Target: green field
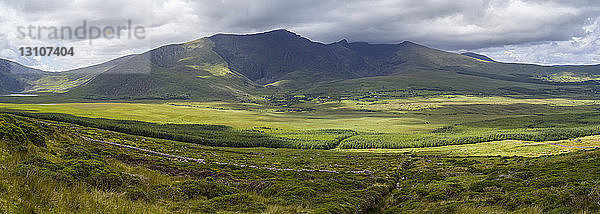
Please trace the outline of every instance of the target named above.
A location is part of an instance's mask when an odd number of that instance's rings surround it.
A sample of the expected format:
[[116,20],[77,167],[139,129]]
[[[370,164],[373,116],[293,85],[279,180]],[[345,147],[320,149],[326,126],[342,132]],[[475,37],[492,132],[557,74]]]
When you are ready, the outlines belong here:
[[[6,111],[25,110],[37,113],[60,113],[89,118],[100,118],[141,121],[162,124],[199,124],[224,125],[237,130],[255,131],[282,138],[305,141],[310,140],[323,141],[344,137],[337,147],[348,149],[426,147],[505,140],[545,141],[566,139],[600,134],[600,115],[595,113],[599,100],[540,99],[509,97],[485,97],[450,95],[445,96],[417,97],[402,99],[374,100],[368,99],[331,101],[325,100],[311,100],[289,101],[284,105],[269,105],[249,103],[197,102],[153,103],[67,103],[45,104],[0,104],[0,108]],[[331,134],[324,134],[323,130],[335,130],[355,133],[350,136]],[[299,148],[299,146],[286,146],[290,148]]]
[[0,110],[9,114],[0,114],[0,212],[9,213],[70,212],[147,213],[449,213],[594,213],[600,210],[599,172],[600,118],[597,100],[541,99],[510,97],[488,97],[446,95],[395,99],[317,100],[290,100],[277,104],[210,102],[88,103],[20,104],[1,103]]
[[[600,195],[598,187],[599,150],[581,151],[537,144],[516,144],[521,142],[499,142],[404,150],[316,150],[210,147],[194,144],[130,135],[71,124],[5,115],[0,115],[0,162],[3,166],[0,172],[0,211],[9,213],[56,212],[161,213],[346,213],[397,213],[401,212],[466,213],[494,212],[499,213],[560,213],[597,212]],[[186,157],[204,159],[203,164],[120,147],[86,139],[115,143]],[[597,145],[598,137],[587,137],[561,143],[572,145]],[[566,155],[547,156],[567,152],[572,152]]]

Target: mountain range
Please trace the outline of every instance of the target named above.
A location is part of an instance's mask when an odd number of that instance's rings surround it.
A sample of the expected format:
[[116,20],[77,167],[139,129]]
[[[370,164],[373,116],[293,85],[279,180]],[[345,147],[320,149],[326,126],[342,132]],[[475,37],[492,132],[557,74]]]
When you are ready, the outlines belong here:
[[600,65],[574,66],[546,66],[497,62],[488,57],[473,53],[457,54],[434,49],[407,41],[397,44],[371,44],[363,42],[349,42],[345,40],[328,44],[313,41],[286,30],[275,30],[262,33],[245,35],[219,34],[180,44],[167,45],[139,54],[125,56],[97,65],[61,72],[49,72],[26,67],[14,62],[0,59],[0,94],[15,93],[49,93],[61,96],[95,100],[114,99],[125,100],[158,99],[211,100],[257,100],[262,96],[276,94],[310,94],[320,96],[340,96],[347,93],[404,90],[420,90],[441,91],[445,93],[502,95],[511,94],[556,96],[595,95],[600,75]]

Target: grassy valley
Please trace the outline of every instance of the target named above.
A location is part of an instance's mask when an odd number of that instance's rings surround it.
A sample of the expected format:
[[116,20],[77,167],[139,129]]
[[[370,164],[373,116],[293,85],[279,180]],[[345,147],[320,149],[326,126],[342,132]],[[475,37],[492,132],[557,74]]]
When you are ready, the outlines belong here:
[[0,97],[0,213],[386,213],[600,213],[600,101],[597,94],[599,66],[545,66],[503,63],[475,53],[457,54],[433,49],[410,42],[395,44],[371,44],[344,40],[328,44],[315,42],[283,29],[264,33],[245,35],[219,34],[184,43],[163,46],[140,54],[131,55],[93,66],[62,72],[48,72],[28,68],[9,61],[0,60],[0,93],[13,95]]
[[[594,212],[598,210],[598,150],[563,148],[548,144],[523,144],[499,150],[506,142],[476,144],[471,146],[434,147],[429,149],[391,150],[309,150],[265,148],[240,148],[205,146],[196,142],[190,143],[121,133],[51,120],[4,114],[0,115],[2,128],[0,208],[5,212],[90,212],[94,211],[140,213],[191,212],[295,213],[299,212],[322,213],[339,213],[372,212],[378,213],[415,212],[463,213],[478,212],[519,212],[537,213]],[[597,138],[576,138],[575,141],[560,142],[565,145],[598,146]],[[223,130],[222,126],[200,128]],[[195,158],[198,162],[181,158]],[[146,126],[135,126],[142,130]]]

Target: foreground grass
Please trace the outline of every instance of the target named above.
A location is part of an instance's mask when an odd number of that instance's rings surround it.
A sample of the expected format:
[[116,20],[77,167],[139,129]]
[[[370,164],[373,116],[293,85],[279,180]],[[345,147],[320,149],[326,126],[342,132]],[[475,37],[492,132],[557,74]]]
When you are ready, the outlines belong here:
[[[535,157],[487,156],[456,156],[448,148],[435,152],[417,151],[406,153],[387,153],[258,148],[234,148],[214,147],[131,135],[62,123],[4,115],[0,115],[0,207],[6,213],[37,212],[65,213],[69,212],[138,213],[192,212],[207,213],[368,213],[479,213],[483,212],[506,213],[594,213],[600,211],[600,150],[574,151],[567,154]],[[205,159],[207,164],[185,162],[81,139],[79,135],[139,147],[165,153]],[[213,163],[221,162],[280,168],[335,170],[342,173],[274,171]],[[598,137],[589,137],[567,142],[576,145],[594,145]],[[365,170],[371,173],[358,174],[345,172]],[[498,146],[489,146],[488,150],[496,150]]]
[[[68,212],[89,213],[93,212],[114,213],[132,213],[197,212],[201,213],[232,212],[254,213],[261,212],[300,212],[308,210],[326,210],[338,203],[349,204],[343,210],[357,212],[372,209],[376,202],[388,191],[385,184],[377,185],[384,180],[364,175],[347,174],[339,175],[332,173],[316,172],[268,171],[213,163],[217,160],[234,163],[249,154],[198,146],[193,144],[147,138],[141,141],[139,136],[127,135],[69,124],[50,122],[41,122],[19,117],[0,115],[0,144],[2,159],[0,198],[0,209],[7,213]],[[143,152],[82,140],[81,135],[134,145],[144,148],[192,157],[204,156],[210,162],[206,164],[192,163],[147,154]],[[368,193],[375,198],[351,198],[340,201],[329,197],[337,198],[341,195]],[[259,159],[254,155],[252,159]]]

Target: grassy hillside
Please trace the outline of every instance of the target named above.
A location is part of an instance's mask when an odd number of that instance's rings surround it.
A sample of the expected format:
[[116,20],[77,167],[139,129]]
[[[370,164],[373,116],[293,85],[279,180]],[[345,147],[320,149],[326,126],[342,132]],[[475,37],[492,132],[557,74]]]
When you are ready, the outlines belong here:
[[105,62],[100,64],[82,68],[61,72],[56,72],[45,75],[39,79],[32,82],[31,81],[32,87],[29,89],[25,92],[40,92],[59,93],[63,93],[86,83],[97,76],[118,65],[122,62],[127,60],[133,57],[132,55],[129,55]]
[[[139,136],[125,135],[82,127],[74,129],[74,125],[51,122],[40,122],[15,116],[0,115],[2,163],[3,167],[0,171],[0,209],[4,212],[56,212],[157,213],[175,212],[180,213],[197,212],[201,213],[230,212],[252,213],[265,212],[269,213],[294,212],[324,212],[328,211],[359,212],[374,209],[378,199],[382,199],[388,191],[386,187],[379,185],[382,180],[358,173],[343,173],[258,169],[225,163],[241,162],[250,153],[224,150],[176,142],[144,138],[141,142]],[[117,142],[172,154],[203,158],[207,163],[189,162],[86,140],[79,136]],[[273,150],[275,156],[298,155],[289,151]],[[342,196],[368,194],[372,197],[353,197],[342,200]],[[336,155],[325,153],[323,158],[314,156],[320,161]],[[308,167],[321,168],[313,163],[302,167]],[[252,160],[261,160],[253,155]]]
[[[576,152],[570,154],[535,158],[511,157],[453,156],[443,152],[431,156],[426,153],[374,153],[335,151],[312,151],[283,149],[206,147],[192,144],[117,133],[65,123],[39,120],[0,114],[0,211],[10,213],[52,212],[157,213],[225,213],[229,212],[246,213],[390,213],[407,212],[464,213],[483,212],[506,213],[568,213],[595,212],[599,210],[600,154],[598,150]],[[146,152],[153,151],[185,157],[203,159],[202,163]],[[126,148],[102,142],[115,143],[130,146]]]
[[84,85],[70,91],[66,96],[77,97],[84,97],[88,99],[127,99],[131,100],[148,99],[180,99],[184,100],[191,99],[195,100],[226,99],[252,100],[256,98],[247,93],[258,86],[243,76],[229,69],[226,62],[211,49],[214,45],[209,39],[201,39],[189,43],[166,46],[133,57],[100,74]]

